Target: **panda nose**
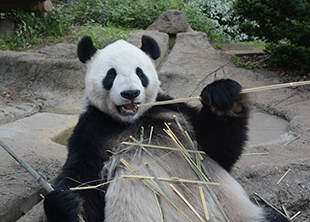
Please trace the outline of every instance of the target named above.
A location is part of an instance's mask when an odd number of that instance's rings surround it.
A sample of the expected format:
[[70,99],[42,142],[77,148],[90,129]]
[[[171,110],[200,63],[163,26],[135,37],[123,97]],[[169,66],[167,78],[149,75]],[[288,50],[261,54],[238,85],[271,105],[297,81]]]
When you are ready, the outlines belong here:
[[128,99],[132,100],[140,95],[140,90],[128,90],[124,91],[120,93],[122,97]]

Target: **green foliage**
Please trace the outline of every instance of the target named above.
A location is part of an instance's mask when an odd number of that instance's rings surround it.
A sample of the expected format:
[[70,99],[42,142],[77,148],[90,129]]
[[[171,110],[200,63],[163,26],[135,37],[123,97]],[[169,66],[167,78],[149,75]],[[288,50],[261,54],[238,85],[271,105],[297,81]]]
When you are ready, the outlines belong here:
[[303,46],[299,46],[295,44],[286,44],[282,43],[274,44],[276,43],[271,43],[266,45],[266,50],[272,53],[272,57],[269,60],[269,62],[277,67],[284,67],[288,68],[299,69],[297,73],[301,75],[303,75],[308,72],[309,74],[310,70],[310,49],[309,47],[307,48]]
[[236,0],[234,7],[237,13],[241,16],[243,20],[240,20],[240,27],[242,31],[251,36],[256,36],[270,43],[271,44],[267,44],[267,50],[272,53],[271,63],[280,66],[295,68],[309,72],[310,61],[309,57],[310,43],[310,2],[303,0],[282,0],[278,1],[270,0]]
[[183,7],[178,10],[181,10],[185,14],[188,20],[190,25],[193,30],[198,31],[205,32],[207,35],[209,39],[223,39],[223,35],[222,37],[220,31],[216,29],[215,21],[209,18],[208,18],[207,14],[203,13],[200,9],[190,2]]
[[58,36],[62,36],[69,32],[72,22],[73,17],[63,12],[65,9],[63,5],[56,5],[52,11],[47,14],[46,18],[40,18],[36,17],[35,13],[31,12],[25,12],[21,10],[17,10],[12,12],[11,14],[7,14],[5,18],[12,19],[15,23],[15,31],[14,36],[10,36],[6,38],[0,38],[1,43],[0,48],[2,50],[12,50],[17,48],[15,47],[26,48],[31,44],[35,44],[43,40],[46,40],[46,37]]
[[122,39],[127,40],[130,36],[130,32],[133,29],[129,29],[119,28],[109,25],[104,27],[102,25],[94,23],[95,24],[87,24],[87,26],[88,26],[86,30],[80,33],[81,36],[87,35],[91,37],[93,40],[95,48],[96,47],[100,49],[120,39]]
[[235,65],[235,67],[241,68],[252,69],[259,69],[266,66],[266,64],[261,64],[261,61],[254,61],[244,62],[237,58],[233,57],[232,59]]
[[195,30],[204,32],[212,39],[222,36],[220,32],[216,28],[214,20],[210,19],[207,14],[203,12],[194,4],[192,2],[186,3],[182,0],[140,0],[135,1],[131,0],[109,0],[105,1],[95,0],[83,0],[78,4],[74,4],[68,9],[70,14],[75,14],[74,23],[78,25],[82,25],[86,23],[90,20],[102,25],[113,24],[114,26],[135,28],[138,29],[145,29],[158,18],[160,14],[167,10],[174,9],[182,10],[187,17],[191,26]]
[[90,19],[94,21],[99,24],[105,25],[109,23],[118,26],[124,27],[139,28],[144,29],[157,19],[160,14],[165,11],[171,9],[179,9],[183,4],[182,0],[142,0],[138,1],[128,0],[108,0],[104,1],[98,0],[84,0],[77,4],[72,4],[68,9],[69,14],[73,14],[75,24],[83,25],[83,24],[87,23]]
[[32,48],[34,44],[48,44],[49,41],[55,42],[55,39],[64,36],[72,35],[73,27],[94,25],[98,28],[99,24],[103,27],[108,26],[121,27],[126,29],[129,27],[133,29],[145,29],[158,18],[160,14],[167,10],[172,9],[182,10],[187,17],[190,25],[194,30],[205,32],[209,39],[226,40],[243,40],[247,37],[237,30],[236,21],[239,21],[231,9],[233,3],[229,0],[139,0],[69,0],[62,4],[54,4],[54,9],[48,13],[46,18],[37,18],[34,13],[25,12],[18,10],[10,14],[0,13],[1,18],[10,18],[14,20],[16,25],[15,34],[7,38],[0,38],[1,50],[22,50]]
[[222,50],[223,46],[217,43],[215,44],[217,45],[215,45],[217,49]]
[[248,39],[248,36],[240,31],[238,24],[239,18],[240,16],[236,14],[233,8],[233,1],[229,0],[194,0],[193,3],[197,9],[198,9],[209,18],[213,20],[214,26],[215,28],[220,34],[222,37],[224,35],[227,40],[232,41],[244,41]]

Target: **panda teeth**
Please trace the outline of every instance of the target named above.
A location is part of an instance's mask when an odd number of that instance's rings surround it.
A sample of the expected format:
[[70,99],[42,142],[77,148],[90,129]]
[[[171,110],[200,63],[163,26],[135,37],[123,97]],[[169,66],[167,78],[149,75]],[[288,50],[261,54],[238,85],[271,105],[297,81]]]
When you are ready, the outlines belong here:
[[138,104],[132,103],[128,104],[126,104],[121,106],[121,112],[124,114],[135,114],[138,108],[137,105]]

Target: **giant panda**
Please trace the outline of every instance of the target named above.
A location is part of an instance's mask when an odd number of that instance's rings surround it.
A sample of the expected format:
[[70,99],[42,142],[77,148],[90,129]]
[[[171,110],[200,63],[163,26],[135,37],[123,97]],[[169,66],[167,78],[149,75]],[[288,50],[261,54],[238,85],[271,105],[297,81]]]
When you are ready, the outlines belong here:
[[[63,168],[54,185],[55,190],[46,195],[44,202],[45,211],[48,221],[55,222],[77,221],[78,215],[88,222],[158,222],[164,220],[168,222],[202,221],[170,186],[171,183],[205,221],[205,213],[201,199],[199,187],[202,187],[210,222],[254,222],[289,221],[285,218],[261,208],[250,202],[243,189],[229,173],[241,154],[247,138],[247,127],[249,112],[247,94],[240,94],[242,86],[232,79],[219,79],[208,85],[202,90],[200,107],[192,107],[184,103],[147,106],[139,106],[139,104],[173,99],[161,90],[158,76],[153,61],[160,57],[160,50],[156,41],[148,36],[143,36],[141,49],[123,40],[117,41],[100,50],[94,47],[91,37],[84,36],[78,44],[78,59],[87,65],[85,85],[84,109],[68,143],[68,156]],[[190,151],[190,139],[198,150],[203,151],[202,158],[196,158],[196,154],[190,154],[190,158],[195,162],[199,159],[205,167],[211,182],[219,183],[207,185],[195,183],[181,183],[173,181],[161,181],[161,187],[155,178],[178,178],[199,181],[199,178],[181,151],[163,149],[147,148],[147,153],[143,148],[139,158],[140,147],[135,145],[127,145],[122,142],[132,142],[133,137],[142,143],[175,148],[180,147],[167,133],[167,126],[184,147]],[[121,160],[125,160],[141,176],[152,176],[153,179],[124,178],[123,175],[135,174]],[[150,188],[145,182],[146,181],[154,187]],[[184,136],[186,130],[190,137]],[[166,167],[168,172],[162,166]]]

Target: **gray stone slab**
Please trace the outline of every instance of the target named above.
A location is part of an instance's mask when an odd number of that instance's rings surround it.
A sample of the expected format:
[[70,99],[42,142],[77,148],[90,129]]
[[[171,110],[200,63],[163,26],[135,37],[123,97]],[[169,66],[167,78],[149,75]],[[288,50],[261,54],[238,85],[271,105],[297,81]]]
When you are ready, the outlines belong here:
[[158,69],[162,62],[162,61],[166,55],[167,52],[169,48],[169,35],[165,33],[156,31],[155,31],[136,30],[131,32],[132,36],[128,39],[128,43],[129,42],[140,48],[141,48],[141,39],[143,35],[145,35],[150,36],[156,40],[159,46],[161,54],[159,58],[155,61],[155,67]]
[[[67,151],[65,147],[55,143],[51,139],[68,128],[74,126],[77,121],[77,115],[63,115],[48,113],[38,113],[32,116],[10,123],[0,125],[0,138],[35,170],[49,182],[58,174],[66,158]],[[40,186],[35,179],[31,177],[29,173],[24,170],[1,146],[0,151],[0,207],[0,221],[13,221],[17,219],[25,213],[37,202],[41,199],[38,195],[41,191]]]

